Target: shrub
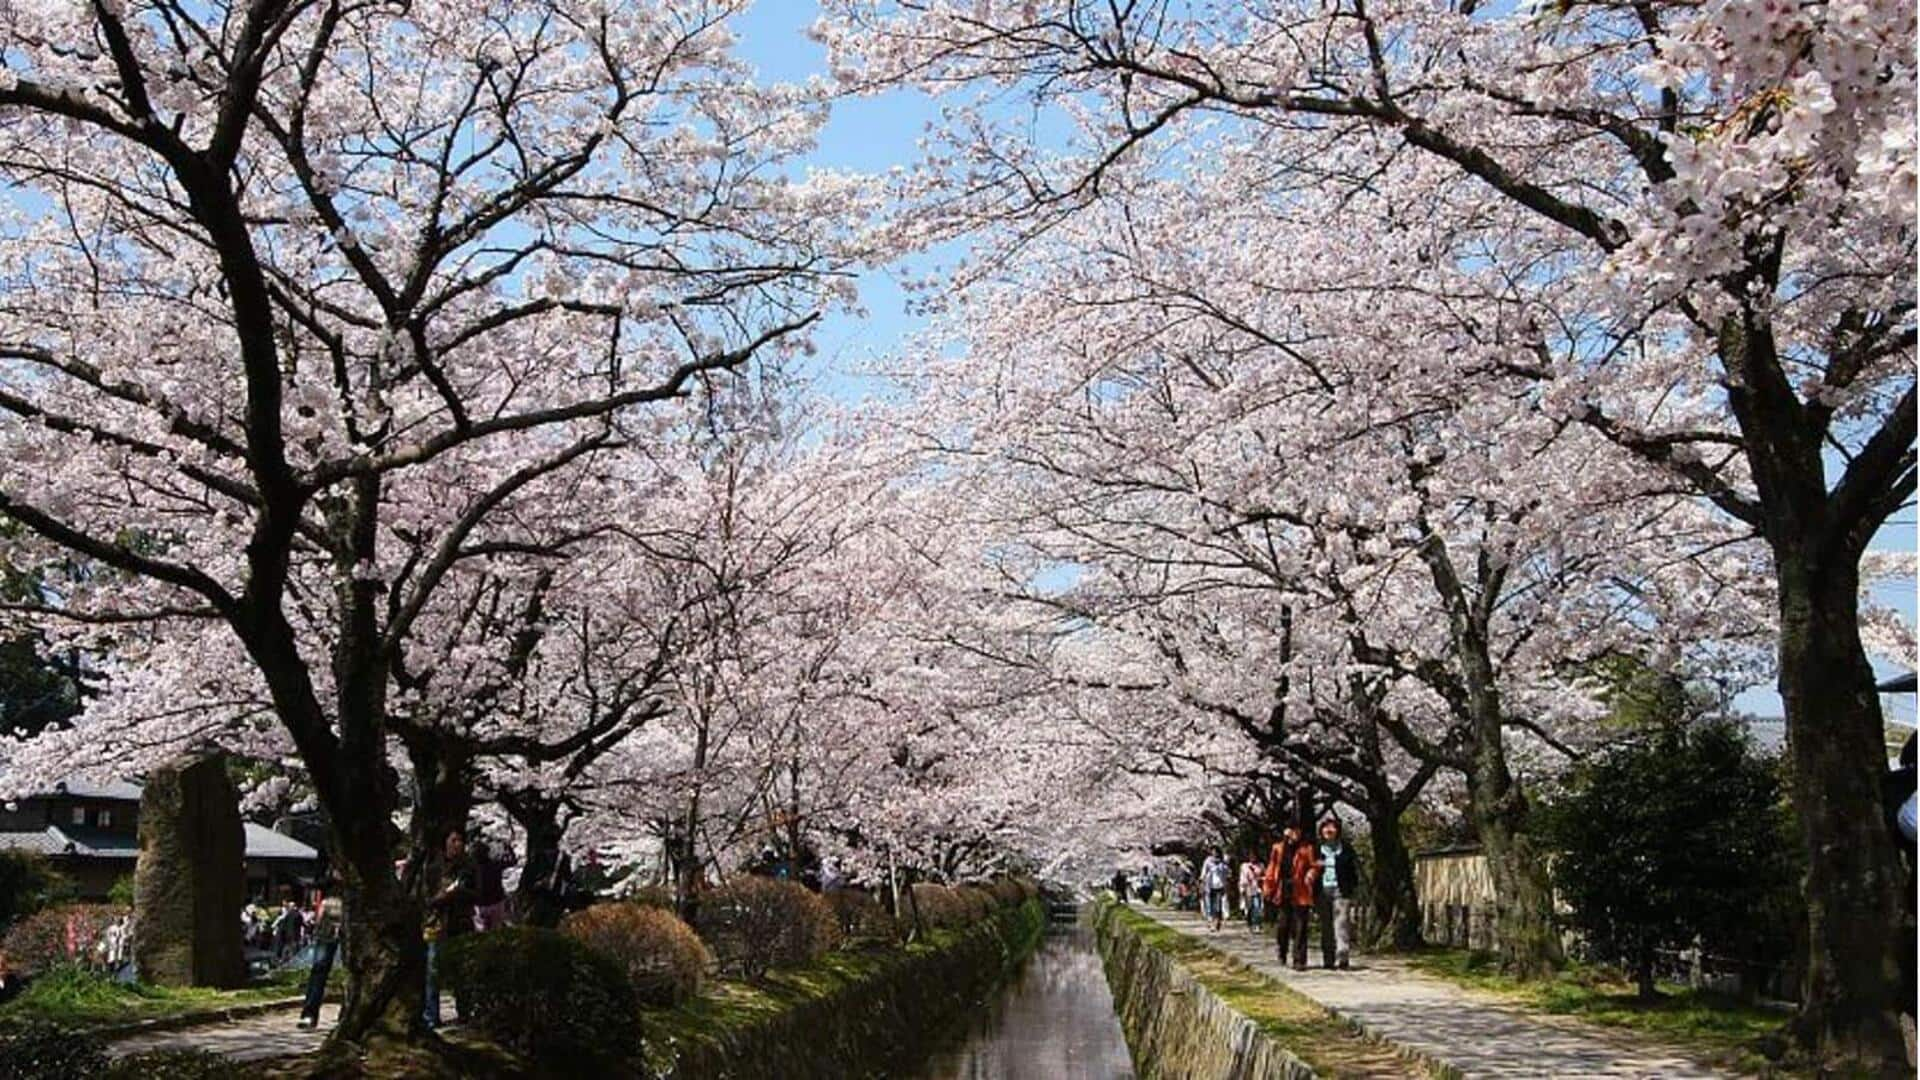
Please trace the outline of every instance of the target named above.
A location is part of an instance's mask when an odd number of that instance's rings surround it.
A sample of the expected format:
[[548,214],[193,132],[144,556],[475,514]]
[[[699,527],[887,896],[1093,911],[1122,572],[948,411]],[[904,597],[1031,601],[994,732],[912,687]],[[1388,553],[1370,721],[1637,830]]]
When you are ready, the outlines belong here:
[[625,970],[640,1001],[651,1006],[672,1006],[696,996],[712,956],[691,928],[667,909],[628,902],[600,903],[568,916],[561,923],[561,931],[612,958]]
[[739,876],[704,895],[696,912],[696,929],[717,958],[722,969],[749,978],[759,978],[771,967],[797,966],[817,958],[838,944],[838,925],[823,899],[797,883],[756,876]]
[[103,1042],[94,1036],[44,1023],[11,1023],[0,1031],[0,1075],[16,1080],[58,1080],[99,1075],[108,1065]]
[[865,890],[846,888],[824,894],[823,898],[833,915],[843,941],[852,944],[882,944],[896,942],[900,936],[900,924],[873,895]]
[[74,887],[69,880],[54,869],[46,858],[36,852],[17,850],[0,850],[0,930],[4,930],[18,920],[71,897]]
[[114,1061],[101,1076],[103,1080],[244,1080],[251,1074],[242,1065],[212,1052],[196,1049],[170,1049],[141,1052]]
[[935,929],[953,928],[963,925],[968,919],[965,904],[955,890],[943,885],[922,882],[911,886],[911,901],[922,925]]
[[91,963],[102,932],[114,921],[131,913],[128,909],[109,904],[63,904],[38,911],[15,924],[0,943],[0,950],[13,970],[33,972],[68,962]]
[[1008,877],[992,882],[988,888],[997,904],[1009,907],[1019,906],[1028,897],[1020,881]]
[[990,893],[977,885],[966,884],[949,887],[951,892],[960,910],[960,925],[970,925],[987,917],[992,911],[995,905]]
[[469,1019],[476,1029],[508,1049],[559,1065],[589,1067],[633,1058],[638,1052],[638,1002],[626,974],[612,958],[559,931],[524,927],[513,927],[452,939],[440,961],[444,982],[466,1004]]
[[135,903],[135,879],[131,873],[118,878],[111,887],[108,896],[108,902],[113,905],[131,909]]

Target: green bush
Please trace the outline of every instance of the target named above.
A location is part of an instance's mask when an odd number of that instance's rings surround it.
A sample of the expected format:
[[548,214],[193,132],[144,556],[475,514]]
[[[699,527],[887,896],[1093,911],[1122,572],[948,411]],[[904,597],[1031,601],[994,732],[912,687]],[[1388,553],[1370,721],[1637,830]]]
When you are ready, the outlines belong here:
[[[22,919],[9,930],[0,945],[0,952],[14,971],[36,972],[64,963],[90,964],[102,932],[115,920],[130,914],[128,909],[109,904],[77,903],[48,907]],[[69,930],[71,926],[72,946],[69,950]]]
[[0,1075],[15,1080],[67,1080],[71,1078],[97,1076],[107,1068],[108,1063],[103,1042],[94,1036],[43,1023],[10,1023],[0,1031]]
[[898,941],[900,937],[900,924],[871,893],[861,889],[846,888],[823,894],[823,899],[832,913],[844,943],[861,945],[886,944]]
[[102,1080],[245,1080],[250,1074],[242,1065],[207,1051],[195,1049],[171,1049],[141,1052],[114,1061],[101,1076]]
[[111,887],[108,896],[108,902],[113,905],[125,908],[132,908],[135,903],[135,879],[131,873],[118,878]]
[[50,905],[70,899],[74,892],[72,883],[54,869],[45,857],[35,852],[19,850],[0,850],[0,930],[4,930],[20,919],[33,914]]
[[459,937],[448,943],[440,962],[443,981],[464,1004],[472,1027],[506,1048],[554,1065],[590,1070],[608,1063],[632,1060],[638,1053],[638,1002],[628,976],[612,958],[557,930],[514,927]]
[[737,876],[703,896],[696,913],[695,927],[726,972],[752,979],[760,978],[769,968],[797,966],[818,958],[839,943],[839,929],[832,912],[821,898],[798,883],[757,876]]
[[673,1006],[696,996],[712,957],[693,929],[668,910],[629,902],[600,903],[569,915],[561,922],[561,931],[615,960],[628,975],[638,999],[646,1005]]

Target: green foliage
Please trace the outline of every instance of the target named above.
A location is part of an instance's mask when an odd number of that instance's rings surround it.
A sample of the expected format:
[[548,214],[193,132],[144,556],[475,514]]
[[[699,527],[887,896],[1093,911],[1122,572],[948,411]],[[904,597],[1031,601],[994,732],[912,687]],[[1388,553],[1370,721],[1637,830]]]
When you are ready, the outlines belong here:
[[627,974],[641,1003],[650,1006],[671,1006],[698,995],[711,956],[693,929],[667,909],[625,902],[600,903],[569,915],[561,922],[560,931],[615,960]]
[[812,961],[838,944],[840,930],[830,909],[820,897],[796,882],[743,874],[703,896],[695,915],[695,928],[717,958],[722,971],[752,979],[760,978],[771,968],[796,966]]
[[1791,946],[1766,940],[1780,929],[1758,914],[1776,910],[1792,897],[1793,851],[1775,766],[1754,754],[1742,730],[1729,721],[1663,725],[1578,767],[1565,795],[1543,811],[1544,834],[1558,853],[1554,881],[1592,958],[1625,964],[1649,988],[1656,951],[1691,947],[1697,935],[1708,952],[1745,957]]
[[45,1023],[10,1023],[0,1031],[0,1075],[16,1080],[67,1080],[71,1078],[96,1076],[104,1072],[108,1064],[103,1043],[96,1037]]
[[[44,1022],[70,1026],[87,1026],[192,1013],[293,996],[304,983],[304,973],[291,973],[239,991],[189,987],[162,987],[144,983],[124,983],[77,965],[60,963],[41,972],[18,997],[0,1007],[0,1022]],[[344,979],[341,968],[335,967],[335,979]]]
[[74,896],[74,888],[71,882],[53,868],[47,859],[37,853],[17,850],[0,851],[0,931],[4,931],[20,919]]
[[1500,974],[1493,963],[1484,962],[1491,954],[1453,950],[1430,950],[1412,956],[1414,968],[1476,990],[1494,993],[1548,1013],[1573,1016],[1592,1023],[1644,1033],[1690,1049],[1727,1064],[1744,1066],[1752,1056],[1751,1045],[1777,1031],[1786,1017],[1784,1012],[1681,986],[1663,986],[1660,998],[1642,1001],[1631,987],[1603,968],[1575,963],[1549,980],[1519,980]]
[[586,1074],[638,1056],[638,1003],[631,982],[616,960],[557,930],[515,927],[459,937],[447,943],[440,965],[447,986],[465,1003],[473,1026],[494,1041],[512,1050],[556,1067],[576,1068]]
[[113,905],[128,908],[134,907],[135,897],[134,875],[126,874],[117,879],[110,888],[108,895],[108,902]]
[[101,1076],[103,1080],[245,1080],[250,1074],[244,1066],[210,1052],[196,1049],[171,1049],[141,1052],[116,1060]]

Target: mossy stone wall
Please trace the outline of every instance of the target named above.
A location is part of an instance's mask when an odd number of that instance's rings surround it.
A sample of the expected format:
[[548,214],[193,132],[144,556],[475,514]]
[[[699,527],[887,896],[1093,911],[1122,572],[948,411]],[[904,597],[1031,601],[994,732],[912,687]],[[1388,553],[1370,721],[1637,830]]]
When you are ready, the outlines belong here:
[[915,1067],[938,1039],[986,1002],[1035,949],[1044,933],[1048,914],[1038,899],[1001,909],[979,923],[897,950],[841,955],[805,971],[777,975],[751,993],[642,1014],[647,1074],[665,1080],[780,1077],[784,1080],[840,1080],[898,1075]]
[[1129,927],[1113,906],[1102,905],[1094,915],[1097,946],[1139,1080],[1306,1080],[1315,1076],[1314,1070],[1263,1032],[1254,1021],[1231,1007],[1185,971],[1174,958],[1157,949]]

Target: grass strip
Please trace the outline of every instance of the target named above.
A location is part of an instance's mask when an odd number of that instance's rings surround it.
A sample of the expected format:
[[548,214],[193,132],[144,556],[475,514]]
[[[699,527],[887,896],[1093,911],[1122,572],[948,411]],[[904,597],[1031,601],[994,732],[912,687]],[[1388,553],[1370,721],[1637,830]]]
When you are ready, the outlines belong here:
[[1239,960],[1192,937],[1127,908],[1112,906],[1104,917],[1118,921],[1152,948],[1170,957],[1205,988],[1315,1070],[1320,1076],[1345,1080],[1416,1077],[1435,1075],[1426,1064],[1412,1060],[1301,994]]
[[138,982],[120,983],[104,975],[75,966],[63,965],[49,968],[30,983],[20,996],[0,1007],[0,1026],[10,1022],[43,1021],[69,1028],[87,1028],[205,1012],[297,996],[305,989],[305,971],[285,972],[240,989],[222,990],[199,987],[164,987]]
[[1526,981],[1499,973],[1488,954],[1449,949],[1429,949],[1407,956],[1414,969],[1543,1013],[1573,1017],[1599,1026],[1630,1031],[1668,1043],[1705,1063],[1748,1074],[1785,1077],[1796,1076],[1765,1059],[1759,1045],[1776,1038],[1788,1016],[1784,1011],[1709,991],[1663,983],[1658,1000],[1641,1001],[1630,983],[1607,969],[1575,963],[1548,980]]

